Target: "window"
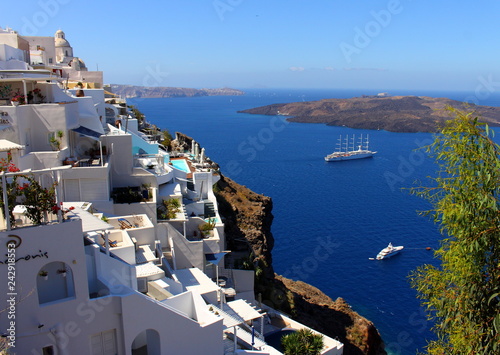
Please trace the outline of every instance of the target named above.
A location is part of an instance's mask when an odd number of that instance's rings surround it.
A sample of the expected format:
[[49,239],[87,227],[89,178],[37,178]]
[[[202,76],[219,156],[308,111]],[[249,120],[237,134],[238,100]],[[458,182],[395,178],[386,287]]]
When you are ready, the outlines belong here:
[[53,62],[53,58],[49,58],[48,60],[49,64],[52,64]]
[[42,349],[42,355],[54,355],[54,349],[52,345],[44,347]]

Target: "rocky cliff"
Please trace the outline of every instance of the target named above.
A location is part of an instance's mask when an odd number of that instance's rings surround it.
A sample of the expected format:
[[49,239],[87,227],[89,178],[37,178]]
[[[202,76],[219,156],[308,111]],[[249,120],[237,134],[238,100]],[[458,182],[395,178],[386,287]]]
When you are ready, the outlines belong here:
[[126,98],[169,98],[182,97],[205,96],[218,96],[239,95],[243,95],[245,92],[238,90],[229,88],[207,89],[182,88],[174,87],[150,87],[127,85],[112,84],[111,89],[113,93]]
[[449,113],[445,108],[449,106],[459,109],[474,110],[474,115],[480,116],[482,121],[487,123],[491,126],[500,126],[500,107],[472,105],[465,107],[464,103],[446,98],[435,98],[420,96],[391,96],[387,97],[367,96],[347,99],[326,99],[317,101],[276,104],[244,110],[238,112],[265,115],[280,115],[291,116],[288,120],[293,122],[314,123],[323,123],[328,125],[343,126],[361,129],[384,130],[396,132],[437,132],[440,125],[451,117]]
[[219,211],[225,220],[225,231],[228,248],[232,250],[232,262],[243,268],[256,270],[256,283],[255,288],[257,297],[270,306],[289,314],[298,321],[341,341],[345,344],[344,354],[367,354],[371,355],[386,354],[381,337],[373,323],[358,314],[341,298],[334,301],[318,289],[301,281],[294,281],[275,274],[272,265],[272,251],[274,240],[271,233],[272,215],[272,198],[257,194],[222,175],[220,180],[214,187],[219,207]]

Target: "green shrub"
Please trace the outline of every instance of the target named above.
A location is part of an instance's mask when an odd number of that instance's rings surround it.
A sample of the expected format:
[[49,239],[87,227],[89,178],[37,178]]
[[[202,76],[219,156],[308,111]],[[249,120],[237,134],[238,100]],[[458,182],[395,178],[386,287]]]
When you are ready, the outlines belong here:
[[296,332],[286,335],[281,338],[281,343],[284,349],[284,355],[319,355],[324,347],[323,336],[318,334],[313,333],[310,329],[303,328]]

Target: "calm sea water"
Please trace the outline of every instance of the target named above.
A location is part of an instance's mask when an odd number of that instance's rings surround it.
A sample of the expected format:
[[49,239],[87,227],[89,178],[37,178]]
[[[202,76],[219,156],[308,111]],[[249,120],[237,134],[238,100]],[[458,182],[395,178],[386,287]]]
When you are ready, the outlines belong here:
[[[432,251],[426,251],[425,247],[439,247],[440,234],[436,225],[418,213],[429,208],[428,202],[409,194],[408,189],[432,175],[435,169],[434,163],[424,152],[415,149],[432,142],[432,134],[358,130],[318,124],[288,123],[277,117],[239,114],[239,110],[275,103],[317,100],[325,98],[346,98],[377,93],[369,90],[267,90],[247,90],[245,96],[162,99],[133,99],[129,101],[145,113],[149,121],[172,132],[179,131],[195,138],[206,150],[208,156],[219,164],[224,174],[257,192],[272,197],[274,204],[274,220],[272,229],[275,240],[273,263],[277,273],[312,284],[333,298],[342,297],[358,312],[372,321],[380,331],[390,354],[415,354],[433,335],[408,280],[409,273],[421,264],[436,264]],[[371,159],[326,164],[323,157],[335,149],[339,134],[370,134],[370,148],[379,152]],[[474,93],[456,92],[423,92],[397,91],[390,94],[447,97],[463,101],[471,97]],[[390,242],[406,247],[400,255],[384,261],[369,260]],[[490,95],[479,103],[500,107],[500,95]]]

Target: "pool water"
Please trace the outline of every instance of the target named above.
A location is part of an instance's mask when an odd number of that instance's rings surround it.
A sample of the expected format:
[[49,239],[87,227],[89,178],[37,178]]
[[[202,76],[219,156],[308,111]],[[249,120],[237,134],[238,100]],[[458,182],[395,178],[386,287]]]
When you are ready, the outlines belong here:
[[286,335],[297,332],[293,329],[283,329],[265,336],[265,340],[267,344],[271,346],[277,350],[281,352],[285,352],[281,344],[281,338]]
[[178,159],[174,160],[170,160],[170,161],[174,167],[187,173],[189,173],[191,172],[188,165],[186,160],[184,159]]

